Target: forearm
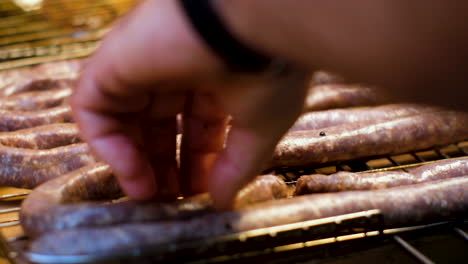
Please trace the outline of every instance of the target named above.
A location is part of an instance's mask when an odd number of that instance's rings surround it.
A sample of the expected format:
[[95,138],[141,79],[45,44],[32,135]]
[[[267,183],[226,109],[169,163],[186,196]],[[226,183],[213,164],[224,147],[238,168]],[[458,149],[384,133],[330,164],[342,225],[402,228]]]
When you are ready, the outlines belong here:
[[[266,0],[220,0],[215,2],[217,8],[231,30],[248,45],[275,56],[312,68],[326,69],[340,73],[348,79],[380,86],[397,99],[435,103],[466,108],[462,102],[464,89],[459,88],[468,85],[468,47],[468,23],[465,12],[468,3],[460,1],[445,1],[441,0],[423,1],[360,1],[346,2],[334,0],[324,1],[299,0],[293,1]],[[439,91],[444,91],[442,97]]]

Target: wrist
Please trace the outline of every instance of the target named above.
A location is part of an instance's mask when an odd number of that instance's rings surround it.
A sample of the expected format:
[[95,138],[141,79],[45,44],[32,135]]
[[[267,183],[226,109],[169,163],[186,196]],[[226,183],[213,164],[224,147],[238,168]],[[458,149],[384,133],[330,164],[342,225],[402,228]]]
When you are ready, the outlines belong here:
[[272,48],[274,40],[269,35],[268,28],[273,25],[267,21],[268,19],[266,14],[262,14],[260,18],[259,10],[264,10],[260,1],[238,0],[233,1],[225,0],[211,0],[214,7],[226,26],[238,40],[251,48],[270,57],[278,57],[278,54],[275,53]]
[[219,57],[232,72],[261,72],[268,68],[272,63],[272,58],[247,45],[232,32],[230,28],[226,24],[223,17],[219,13],[215,4],[217,1],[207,0],[194,1],[188,0],[178,0],[185,14],[187,19],[191,24],[193,30],[197,33],[199,37],[210,50]]

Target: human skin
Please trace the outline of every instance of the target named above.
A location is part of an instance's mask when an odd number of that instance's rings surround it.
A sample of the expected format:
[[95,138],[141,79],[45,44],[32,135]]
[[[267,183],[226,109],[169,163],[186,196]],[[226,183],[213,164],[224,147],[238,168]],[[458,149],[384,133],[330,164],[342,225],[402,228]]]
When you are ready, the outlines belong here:
[[[466,108],[463,99],[467,93],[457,88],[468,83],[468,76],[465,72],[468,65],[468,34],[464,34],[468,26],[463,6],[468,7],[468,3],[451,1],[364,1],[345,3],[335,1],[300,1],[258,0],[214,1],[216,8],[227,26],[242,42],[263,53],[290,63],[290,70],[281,75],[232,73],[194,32],[177,2],[173,0],[146,0],[116,24],[99,49],[86,64],[71,101],[75,117],[80,127],[83,138],[98,157],[110,164],[115,172],[124,191],[133,199],[144,200],[159,197],[171,198],[179,194],[187,195],[206,191],[210,191],[218,208],[229,208],[236,191],[254,177],[269,160],[276,144],[301,112],[308,74],[315,69],[326,69],[342,74],[346,79],[377,85],[394,98]],[[184,134],[181,157],[181,171],[176,170],[175,154],[176,113],[184,113]],[[225,142],[224,133],[228,115],[232,118],[230,132]],[[444,97],[438,93],[444,87]]]

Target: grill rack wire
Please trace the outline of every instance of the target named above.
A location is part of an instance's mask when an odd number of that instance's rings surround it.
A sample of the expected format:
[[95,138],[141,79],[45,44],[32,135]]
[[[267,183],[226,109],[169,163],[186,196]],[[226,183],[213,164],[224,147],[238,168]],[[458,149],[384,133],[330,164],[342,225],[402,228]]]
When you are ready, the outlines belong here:
[[[0,0],[0,70],[16,68],[60,60],[79,58],[88,56],[98,47],[99,41],[109,30],[112,22],[132,6],[137,0],[54,0],[47,0],[49,4],[47,12],[42,9],[25,11],[13,4],[13,0]],[[61,8],[60,2],[67,2],[68,9],[73,10],[73,14],[68,13]]]
[[[461,218],[450,221],[429,224],[388,229],[379,228],[381,221],[380,210],[367,211],[279,226],[254,230],[192,243],[153,248],[137,248],[130,251],[113,253],[108,255],[59,256],[49,255],[31,254],[24,250],[28,238],[23,235],[6,239],[0,232],[0,249],[12,264],[35,263],[97,263],[111,261],[119,263],[140,262],[143,256],[146,261],[170,263],[239,263],[249,259],[261,258],[263,256],[286,255],[300,251],[317,258],[337,257],[349,253],[346,249],[349,245],[387,244],[392,243],[408,254],[418,263],[430,264],[436,262],[419,250],[403,237],[408,234],[429,233],[438,230],[442,230],[468,243],[468,235],[465,231],[468,227],[468,219]],[[392,170],[403,170],[439,160],[468,156],[468,141],[442,147],[438,147],[428,150],[400,155],[376,157],[372,159],[355,161],[336,164],[332,166],[312,168],[296,168],[292,170],[285,168],[277,170],[276,174],[283,177],[287,183],[294,184],[296,178],[303,174],[320,173],[347,170],[363,173]],[[13,199],[22,199],[26,197],[28,192],[0,196],[0,202]],[[19,222],[17,218],[9,221],[0,222],[0,230],[18,226]],[[18,206],[0,210],[0,214],[16,213],[21,209]]]

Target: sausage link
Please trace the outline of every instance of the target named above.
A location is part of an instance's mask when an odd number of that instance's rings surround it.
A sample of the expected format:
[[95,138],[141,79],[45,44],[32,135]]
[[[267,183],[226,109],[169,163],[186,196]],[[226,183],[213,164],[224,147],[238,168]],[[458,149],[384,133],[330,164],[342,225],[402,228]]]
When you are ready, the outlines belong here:
[[440,161],[421,166],[416,168],[410,169],[410,173],[412,173],[416,177],[424,181],[436,180],[446,178],[459,177],[464,175],[468,175],[468,158],[464,157],[466,158],[461,158],[445,160]]
[[33,188],[42,183],[51,179],[89,164],[96,162],[90,153],[88,146],[84,143],[77,144],[45,150],[36,150],[15,148],[0,146],[0,185],[11,186],[21,188]]
[[459,112],[445,111],[446,112],[427,113],[400,118],[379,123],[351,123],[319,130],[298,131],[287,134],[276,147],[270,167],[281,167],[315,165],[333,162],[355,160],[361,158],[382,155],[400,154],[411,151],[421,150],[440,145],[444,145],[468,139],[468,114]]
[[22,226],[26,233],[32,235],[37,230],[44,230],[44,225],[51,220],[55,215],[47,213],[61,203],[71,203],[84,200],[111,199],[122,196],[121,191],[108,165],[100,163],[96,163],[78,169],[71,172],[60,177],[50,180],[34,189],[27,198],[23,201],[20,216]]
[[388,104],[390,105],[385,105],[373,107],[363,107],[344,109],[335,109],[305,113],[301,115],[294,125],[290,128],[289,132],[304,130],[310,130],[319,129],[356,122],[364,122],[375,123],[397,118],[431,112],[442,111],[441,108],[429,106],[413,104]]
[[321,218],[374,209],[379,209],[383,217],[382,227],[392,227],[410,224],[416,224],[449,219],[466,215],[468,211],[468,176],[379,190],[361,191],[306,195],[277,201],[263,203],[237,211],[214,213],[183,221],[131,224],[94,228],[83,228],[47,233],[34,240],[30,246],[30,252],[47,254],[68,255],[108,253],[137,247],[173,245],[185,241],[197,241],[227,234]]
[[42,78],[40,79],[21,79],[20,81],[16,81],[12,82],[0,89],[0,97],[7,97],[27,92],[40,91],[58,90],[65,89],[72,89],[74,86],[76,80],[68,78],[67,79],[49,78]]
[[57,107],[35,111],[28,112],[16,111],[0,110],[0,131],[14,131],[22,129],[34,127],[43,125],[57,123],[62,123],[73,122],[72,117],[71,110],[70,106],[59,106]]
[[82,66],[82,60],[70,60],[66,61],[46,63],[36,66],[24,68],[8,70],[0,72],[0,97],[10,95],[16,91],[22,91],[26,89],[20,87],[23,87],[30,85],[34,81],[50,79],[76,79]]
[[15,111],[31,111],[40,110],[44,109],[58,106],[64,103],[66,98],[70,96],[72,92],[72,88],[64,88],[60,89],[46,91],[38,91],[26,92],[14,95],[8,97],[0,98],[0,109],[4,110]]
[[372,89],[360,86],[340,84],[328,84],[324,85],[320,85],[311,87],[305,99],[304,112],[322,110],[355,106],[365,106],[374,105],[378,102],[376,93]]
[[288,186],[286,184],[283,180],[276,176],[272,175],[261,175],[254,180],[239,191],[234,202],[234,208],[238,209],[247,207],[254,204],[266,201],[281,199],[291,196],[294,190]]
[[457,159],[440,161],[424,165],[409,171],[411,172],[394,171],[367,173],[339,172],[328,176],[319,174],[311,175],[304,175],[299,178],[296,185],[296,195],[301,195],[311,193],[332,192],[336,192],[354,190],[361,190],[380,189],[412,184],[448,178],[458,177],[468,175],[468,158]]
[[[88,201],[109,198],[116,198],[118,186],[109,168],[102,164],[95,164],[70,173],[47,182],[34,189],[22,204],[20,216],[22,227],[28,235],[34,237],[46,232],[82,227],[100,226],[153,221],[162,221],[187,219],[213,212],[212,202],[208,194],[203,194],[169,203],[153,202],[144,203],[131,201],[126,201],[115,203],[92,202]],[[272,175],[259,176],[244,189],[240,191],[235,201],[235,207],[244,208],[253,204],[270,200],[284,198],[293,193],[282,180]],[[89,200],[83,203],[76,202]]]
[[81,142],[79,135],[78,127],[74,124],[70,123],[60,123],[56,124],[53,124],[24,129],[10,132],[0,132],[0,144],[9,147],[35,149],[49,149]]

